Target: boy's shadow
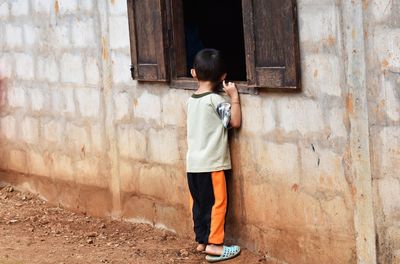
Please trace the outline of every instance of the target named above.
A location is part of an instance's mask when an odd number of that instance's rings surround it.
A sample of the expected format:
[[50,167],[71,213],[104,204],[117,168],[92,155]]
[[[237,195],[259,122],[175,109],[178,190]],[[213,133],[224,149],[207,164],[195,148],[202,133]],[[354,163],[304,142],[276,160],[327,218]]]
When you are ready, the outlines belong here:
[[[244,205],[244,191],[243,176],[241,168],[241,156],[240,145],[239,140],[240,130],[234,129],[229,130],[229,142],[231,154],[232,166],[232,170],[227,174],[226,178],[228,198],[228,204],[226,218],[226,241],[230,244],[237,244],[238,235],[242,232],[245,225],[244,221],[246,215]],[[234,233],[236,237],[232,236]]]

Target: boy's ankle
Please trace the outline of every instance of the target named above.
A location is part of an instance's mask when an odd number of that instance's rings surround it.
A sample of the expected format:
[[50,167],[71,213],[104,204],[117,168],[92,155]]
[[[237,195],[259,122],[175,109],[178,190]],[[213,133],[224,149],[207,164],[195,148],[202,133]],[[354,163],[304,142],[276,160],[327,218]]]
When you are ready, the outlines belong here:
[[207,254],[216,255],[221,255],[223,250],[223,245],[207,244],[207,245],[205,249],[205,250]]
[[196,248],[197,251],[201,252],[205,251],[206,247],[206,244],[199,243]]

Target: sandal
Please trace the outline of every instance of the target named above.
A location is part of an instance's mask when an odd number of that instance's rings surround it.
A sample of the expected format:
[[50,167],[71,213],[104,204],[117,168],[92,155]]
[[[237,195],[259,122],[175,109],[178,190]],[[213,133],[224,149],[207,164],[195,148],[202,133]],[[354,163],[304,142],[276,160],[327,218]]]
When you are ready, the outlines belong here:
[[240,247],[238,246],[223,246],[223,250],[222,254],[218,256],[208,255],[206,256],[206,260],[211,263],[222,261],[234,258],[240,254]]

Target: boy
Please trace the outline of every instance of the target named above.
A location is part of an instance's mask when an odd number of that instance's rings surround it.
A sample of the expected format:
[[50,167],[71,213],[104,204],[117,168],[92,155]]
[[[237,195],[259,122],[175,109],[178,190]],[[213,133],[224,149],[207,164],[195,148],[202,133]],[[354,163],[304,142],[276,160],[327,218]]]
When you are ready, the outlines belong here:
[[[193,202],[192,207],[195,234],[198,245],[197,250],[207,254],[206,261],[215,262],[232,258],[240,254],[240,246],[223,246],[225,218],[227,203],[227,196],[225,175],[231,168],[230,152],[228,146],[228,126],[238,128],[241,124],[241,112],[238,92],[234,83],[225,84],[226,70],[223,60],[219,51],[212,49],[205,49],[198,52],[194,59],[191,73],[198,83],[198,90],[188,99],[187,126],[187,139],[188,143],[187,162],[187,174],[189,188]],[[230,98],[230,103],[225,102],[224,98],[215,92],[217,85],[223,82],[223,89]]]

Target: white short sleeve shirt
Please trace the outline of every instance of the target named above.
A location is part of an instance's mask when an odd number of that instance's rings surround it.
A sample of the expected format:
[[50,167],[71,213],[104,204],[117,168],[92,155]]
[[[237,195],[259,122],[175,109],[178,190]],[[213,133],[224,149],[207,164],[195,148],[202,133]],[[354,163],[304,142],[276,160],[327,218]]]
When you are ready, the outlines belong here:
[[226,102],[225,98],[218,94],[210,92],[200,94],[193,94],[189,99],[187,103],[187,141],[188,145],[187,160],[187,172],[210,172],[231,169],[231,162],[228,144],[228,129],[224,127],[223,123],[217,112],[217,107],[221,102]]

